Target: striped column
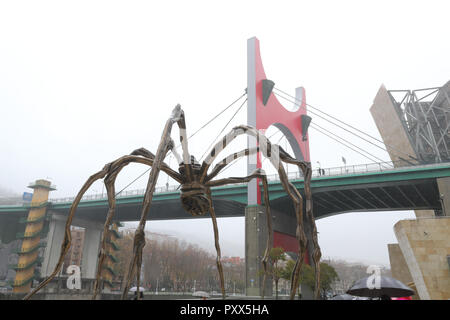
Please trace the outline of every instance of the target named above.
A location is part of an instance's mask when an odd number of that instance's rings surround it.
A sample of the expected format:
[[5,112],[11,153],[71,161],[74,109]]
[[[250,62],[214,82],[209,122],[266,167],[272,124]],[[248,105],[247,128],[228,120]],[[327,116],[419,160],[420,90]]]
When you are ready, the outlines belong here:
[[45,220],[48,202],[49,192],[56,189],[51,185],[50,181],[44,180],[38,180],[27,187],[34,189],[33,195],[28,215],[26,219],[22,219],[21,222],[26,224],[25,232],[16,234],[18,239],[23,239],[22,242],[21,249],[18,251],[19,257],[17,265],[11,266],[16,272],[15,279],[13,285],[13,292],[20,293],[25,293],[30,292],[32,281],[35,277],[35,267],[40,261],[39,252],[41,236],[48,231],[44,227]]

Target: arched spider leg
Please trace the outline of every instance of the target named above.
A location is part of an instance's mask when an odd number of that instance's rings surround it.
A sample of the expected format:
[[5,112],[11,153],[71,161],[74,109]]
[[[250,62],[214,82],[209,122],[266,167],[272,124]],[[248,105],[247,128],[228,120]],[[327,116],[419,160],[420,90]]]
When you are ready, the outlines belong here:
[[[291,284],[291,300],[295,297],[296,288],[298,287],[299,275],[305,254],[307,244],[307,240],[303,226],[303,198],[296,188],[290,183],[286,174],[284,168],[281,164],[279,151],[280,147],[277,145],[272,145],[265,135],[257,131],[254,127],[242,125],[234,128],[215,145],[210,153],[206,158],[202,165],[202,169],[200,181],[203,182],[208,180],[207,172],[210,165],[221,151],[232,141],[239,135],[246,134],[255,137],[260,145],[260,149],[265,157],[269,157],[270,161],[277,170],[283,187],[294,203],[297,221],[297,238],[299,242],[299,253],[294,271],[292,275]],[[307,203],[311,204],[311,194],[310,192],[305,195],[308,196]],[[305,185],[310,184],[310,180],[305,180]],[[216,175],[220,170],[213,170]],[[304,168],[305,164],[303,163],[300,168]]]
[[308,249],[310,253],[311,258],[313,262],[315,271],[315,286],[314,295],[317,300],[319,298],[320,282],[320,264],[321,252],[320,247],[318,243],[317,233],[317,229],[314,218],[312,210],[312,194],[310,182],[311,181],[312,171],[310,163],[303,162],[291,157],[289,154],[280,147],[280,158],[285,162],[297,165],[303,173],[305,182],[304,187],[306,198],[306,223],[311,228],[307,228],[308,239],[312,239],[312,243],[308,243]]
[[77,195],[75,199],[72,204],[66,224],[65,229],[65,234],[63,242],[61,246],[61,252],[60,257],[57,263],[53,272],[33,290],[24,297],[23,300],[27,300],[42,288],[45,286],[59,273],[63,263],[65,255],[66,255],[70,247],[71,243],[71,237],[70,228],[73,216],[79,203],[81,199],[84,194],[93,183],[99,179],[103,178],[107,173],[109,169],[110,164],[107,164],[102,170],[92,175],[85,183]]
[[[115,172],[118,168],[126,165],[131,162],[135,162],[153,166],[153,159],[149,159],[137,156],[131,155],[129,156],[124,156],[112,162],[105,165],[103,169],[89,177],[80,190],[72,203],[67,219],[65,227],[65,234],[61,248],[59,260],[58,260],[53,272],[32,291],[23,298],[27,300],[45,286],[59,273],[63,263],[65,255],[67,254],[71,244],[71,235],[70,228],[75,213],[82,198],[85,193],[95,181],[103,178],[109,174]],[[172,170],[166,170],[170,168],[164,163],[163,169],[166,173],[176,180],[181,182],[181,176]],[[112,215],[114,211],[109,211],[108,215]]]
[[102,239],[101,241],[102,245],[99,254],[99,259],[97,265],[96,279],[94,285],[94,292],[92,298],[93,301],[97,298],[97,294],[100,288],[101,280],[101,274],[104,261],[106,257],[106,245],[109,227],[112,221],[115,211],[116,203],[115,192],[115,188],[114,183],[118,173],[119,173],[122,168],[118,168],[112,173],[108,174],[104,181],[107,193],[109,207],[107,216],[102,235]]
[[[212,205],[212,201],[210,187],[217,186],[225,185],[229,184],[236,183],[248,182],[255,178],[260,178],[263,183],[264,201],[266,212],[266,221],[268,229],[268,237],[265,252],[262,261],[264,271],[262,291],[262,297],[264,300],[265,292],[265,286],[267,275],[268,263],[270,256],[270,251],[273,246],[273,237],[272,218],[270,209],[269,198],[268,186],[267,179],[266,175],[262,169],[257,169],[250,175],[246,177],[234,177],[210,181],[206,184],[208,187],[210,200]],[[219,247],[218,236],[215,237],[216,245],[216,249]],[[220,259],[220,248],[218,251],[218,259]],[[223,283],[223,274],[221,274],[221,283]],[[221,265],[218,264],[219,271],[221,269]],[[222,284],[223,296],[224,294],[224,289]],[[215,215],[214,213],[213,221],[215,221]],[[216,228],[215,230],[215,236],[216,234]]]
[[[280,160],[280,165],[278,169],[281,184],[293,202],[297,220],[296,234],[299,244],[299,252],[291,278],[291,285],[290,300],[294,299],[299,283],[299,277],[306,253],[308,240],[304,230],[303,199],[300,193],[296,188],[289,180],[283,166],[281,165],[281,161],[287,162],[283,156],[283,152],[287,154],[281,147],[277,146],[279,152]],[[305,168],[306,162],[295,160],[300,163],[300,167],[305,177],[304,183],[307,189],[310,184],[310,180],[303,170]],[[310,192],[305,194],[308,198],[306,200],[307,204],[312,201]]]
[[[114,171],[110,173],[105,177],[104,182],[106,187],[108,198],[109,209],[104,227],[101,244],[102,243],[101,249],[99,255],[99,260],[97,266],[97,274],[94,286],[94,293],[92,299],[96,299],[100,286],[102,268],[106,255],[107,232],[112,221],[115,211],[115,206],[116,202],[115,195],[115,180],[122,169],[131,162],[137,162],[153,166],[154,155],[149,151],[144,148],[140,148],[133,151],[130,155],[133,156],[141,156],[144,158],[136,157],[128,157],[128,161],[124,162],[117,166]],[[167,174],[179,182],[181,182],[181,175],[171,169],[163,162],[161,169]],[[173,142],[169,142],[169,147],[173,147]]]
[[[307,239],[304,232],[303,221],[303,199],[301,195],[292,183],[289,181],[283,166],[280,164],[277,170],[283,187],[293,202],[295,210],[297,222],[296,235],[299,242],[299,250],[298,255],[291,279],[291,291],[290,298],[294,299],[296,290],[299,282],[299,276],[306,252]],[[265,257],[263,260],[263,264],[266,274],[266,264],[271,247],[267,248]],[[207,185],[214,183],[213,185],[218,185],[213,181],[207,183]],[[268,227],[272,219],[268,217]],[[215,181],[226,181],[228,179],[223,179]],[[256,148],[252,151],[256,153]],[[243,180],[240,182],[249,182]],[[264,201],[268,203],[268,199]],[[250,154],[253,152],[246,152]],[[233,183],[232,181],[227,183]],[[263,183],[264,185],[264,178]]]
[[144,231],[147,217],[151,204],[155,188],[161,167],[161,165],[168,151],[173,148],[173,143],[170,137],[171,131],[174,123],[177,123],[180,130],[180,140],[182,144],[185,169],[185,173],[188,177],[192,177],[191,173],[190,162],[186,161],[188,157],[187,142],[185,126],[184,113],[179,104],[173,110],[171,115],[166,122],[162,135],[160,143],[157,150],[149,176],[143,203],[139,224],[135,232],[133,243],[133,256],[129,265],[124,288],[122,294],[122,300],[126,299],[134,273],[136,272],[137,290],[139,293],[140,283],[140,272],[142,261],[142,251],[145,244],[145,233]]

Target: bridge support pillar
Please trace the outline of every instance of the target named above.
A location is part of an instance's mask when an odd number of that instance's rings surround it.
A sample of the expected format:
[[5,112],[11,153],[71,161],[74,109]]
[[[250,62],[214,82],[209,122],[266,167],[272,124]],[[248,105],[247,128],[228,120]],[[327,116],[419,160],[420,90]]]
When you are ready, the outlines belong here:
[[437,183],[439,191],[439,195],[441,200],[442,210],[442,214],[445,216],[450,216],[450,177],[447,177],[443,178],[439,178],[437,179]]
[[[262,296],[263,271],[262,260],[267,244],[268,234],[265,207],[260,205],[248,206],[245,211],[245,250],[246,272],[246,296]],[[293,260],[297,259],[298,249],[298,242],[295,233],[297,222],[295,218],[281,212],[271,210],[273,219],[272,223],[274,234],[274,240],[273,247],[282,247],[286,253],[290,255]],[[314,299],[312,290],[306,286],[301,284],[302,299]],[[269,297],[273,296],[273,284],[272,277],[267,276],[265,296]],[[308,264],[310,260],[309,254],[306,254],[304,263]],[[308,252],[313,252],[308,246]]]
[[[81,263],[81,278],[95,279],[98,255],[103,227],[100,223],[81,219],[73,219],[72,225],[84,228],[84,242]],[[63,215],[53,213],[51,216],[51,220],[49,226],[49,231],[47,237],[47,245],[45,249],[43,262],[41,270],[41,277],[48,277],[53,272],[61,253],[61,245],[64,239],[66,221],[67,217]],[[64,270],[67,266],[63,266]]]
[[44,257],[41,269],[41,277],[47,278],[53,271],[58,261],[60,255],[61,249],[61,245],[63,241],[65,232],[65,220],[56,216],[52,216],[52,218],[49,224],[49,229],[46,242],[47,242],[44,253]]
[[101,243],[102,229],[92,226],[85,229],[85,235],[83,251],[82,257],[81,274],[83,278],[94,279],[96,278],[96,272],[98,260],[98,255],[100,248]]
[[[260,205],[256,205],[252,206],[248,206],[245,211],[245,259],[246,271],[245,275],[246,283],[246,296],[261,296],[262,294],[263,271],[262,260],[267,243],[268,236],[267,231],[267,225],[266,220],[265,207]],[[265,296],[268,297],[272,296],[272,277],[267,277],[266,283]]]

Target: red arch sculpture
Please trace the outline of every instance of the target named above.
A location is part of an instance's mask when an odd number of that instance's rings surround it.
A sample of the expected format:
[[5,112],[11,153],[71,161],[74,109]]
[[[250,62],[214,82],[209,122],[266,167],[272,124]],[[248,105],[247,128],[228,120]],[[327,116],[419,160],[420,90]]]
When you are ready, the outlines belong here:
[[[248,39],[248,85],[247,89],[248,97],[248,124],[253,126],[260,130],[266,131],[270,125],[274,125],[286,136],[293,150],[295,157],[300,160],[310,161],[309,143],[307,131],[307,125],[302,129],[302,116],[306,116],[306,107],[305,92],[304,88],[300,87],[296,89],[296,102],[301,105],[296,111],[292,112],[286,109],[272,92],[274,83],[267,79],[261,59],[259,40],[255,37]],[[274,247],[281,246],[287,251],[298,252],[298,242],[296,238],[282,233],[274,232]],[[248,196],[248,205],[261,205],[261,193],[258,181],[253,181],[249,183]],[[262,166],[261,157],[259,152],[255,159],[248,158],[248,173]],[[249,139],[249,147],[256,146],[251,144],[256,142]],[[307,253],[304,260],[309,260]]]

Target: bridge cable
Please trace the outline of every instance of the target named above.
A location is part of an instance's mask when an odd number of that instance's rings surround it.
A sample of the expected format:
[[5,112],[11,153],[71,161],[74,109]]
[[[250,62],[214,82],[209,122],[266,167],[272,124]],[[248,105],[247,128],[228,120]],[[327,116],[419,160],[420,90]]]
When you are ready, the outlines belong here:
[[[334,122],[329,120],[318,114],[310,110],[308,110],[308,112],[313,114],[326,121],[353,135],[367,142],[384,151],[386,152],[388,151],[384,148],[366,139],[347,129]],[[299,105],[299,104],[295,102],[276,93],[274,94],[288,101],[297,105]]]
[[[214,116],[208,121],[203,125],[187,138],[188,141],[191,138],[217,118],[223,113],[230,108],[247,94],[247,90],[245,90],[245,92],[230,104],[217,114]],[[114,195],[117,196],[120,194],[132,184],[135,182],[150,170],[151,170],[151,167],[149,167],[141,174],[126,186],[121,190]],[[180,142],[180,144],[174,148],[178,148],[182,144]],[[166,156],[170,155],[171,151],[170,150]],[[247,101],[247,100],[248,99],[244,100]]]
[[[191,138],[217,118],[223,113],[230,108],[237,102],[247,94],[247,92],[243,92],[245,93],[243,94],[229,105],[212,118],[201,127],[188,137],[188,141]],[[174,148],[177,148],[181,146],[181,143],[180,143]]]
[[235,117],[237,114],[242,108],[247,101],[247,97],[244,101],[236,111],[231,118],[222,129],[216,137],[212,142],[207,148],[201,157],[198,161],[200,162],[203,158],[208,152],[215,142],[221,135],[226,128]]
[[[386,162],[386,161],[372,154],[366,150],[360,147],[341,137],[337,136],[340,139],[351,145],[356,148],[366,153],[372,157],[376,159],[380,162]],[[312,124],[317,127],[318,127],[323,130],[333,135],[334,133],[330,131],[315,123],[310,123]]]
[[[325,134],[315,127],[318,127],[324,131],[329,133],[329,134],[333,135],[333,133],[319,125],[315,123],[311,123],[310,126],[321,133],[329,137],[347,147],[350,148],[349,146],[345,144],[346,142],[347,143],[365,153],[368,155],[373,158],[371,158],[367,157],[363,154],[353,149],[352,150],[362,155],[368,159],[372,161],[377,162],[377,161],[373,159],[374,158],[378,160],[380,162],[387,162],[382,159],[361,148],[347,140],[341,137],[336,137],[339,139],[343,140],[345,143],[342,142],[330,136]],[[283,135],[277,142],[278,145],[282,138],[286,137]],[[265,157],[262,163],[263,165],[266,160],[268,159],[266,158]],[[274,133],[271,137],[275,135]],[[277,133],[280,132],[279,130]]]
[[[306,104],[307,106],[318,111],[339,122],[355,130],[388,147],[392,150],[402,153],[406,155],[410,158],[418,161],[417,158],[386,143],[368,134],[363,131],[358,129],[331,115],[307,103]],[[383,148],[365,139],[354,133],[323,117],[315,113],[310,110],[308,111],[317,116],[331,123],[352,134],[358,137],[383,150],[384,152],[388,150]],[[298,101],[302,101],[296,98],[289,94],[275,87],[273,88],[279,91],[288,96]],[[301,107],[301,105],[282,96],[274,92],[278,96],[283,98]]]
[[317,131],[334,140],[352,150],[358,153],[368,159],[376,163],[378,161],[374,161],[374,159],[372,159],[364,154],[356,150],[342,142],[336,139],[335,137],[331,136],[317,128],[313,125],[311,126],[310,124],[311,128],[312,128]]

